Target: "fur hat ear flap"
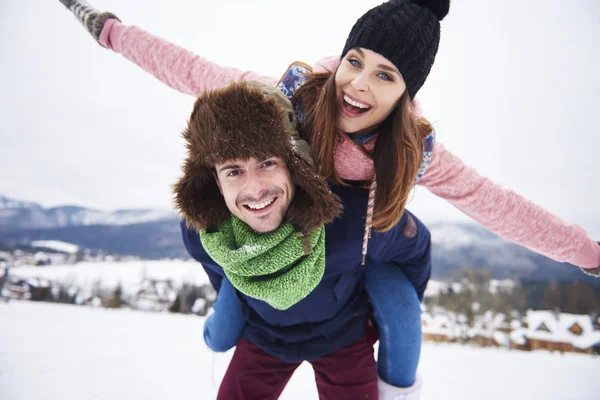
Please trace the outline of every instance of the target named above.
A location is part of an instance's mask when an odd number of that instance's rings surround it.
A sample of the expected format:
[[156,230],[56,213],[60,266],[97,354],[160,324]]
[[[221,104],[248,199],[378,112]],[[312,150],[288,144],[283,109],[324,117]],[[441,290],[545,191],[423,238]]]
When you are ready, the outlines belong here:
[[340,197],[332,193],[330,188],[324,179],[316,177],[312,162],[303,156],[297,156],[293,161],[293,168],[289,168],[292,179],[296,187],[294,198],[286,214],[287,220],[303,232],[307,233],[311,232],[323,223],[329,223],[335,218],[341,215],[343,208]]
[[183,167],[184,175],[174,186],[175,200],[176,209],[178,209],[186,221],[187,226],[193,228],[198,231],[203,230],[212,230],[218,227],[219,222],[229,217],[230,213],[221,194],[215,178],[211,169],[205,167],[194,165],[193,161],[187,159]]

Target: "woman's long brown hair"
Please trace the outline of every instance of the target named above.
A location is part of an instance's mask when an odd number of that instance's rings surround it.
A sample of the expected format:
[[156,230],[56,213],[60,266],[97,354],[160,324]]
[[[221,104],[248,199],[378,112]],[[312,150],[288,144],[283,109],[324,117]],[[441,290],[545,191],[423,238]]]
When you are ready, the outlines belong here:
[[[382,123],[378,129],[377,140],[371,156],[374,161],[374,166],[377,182],[374,216],[372,225],[375,230],[382,232],[389,230],[401,219],[409,195],[415,183],[418,171],[423,155],[424,140],[432,131],[432,125],[423,118],[418,118],[413,114],[408,94],[406,91],[401,97],[396,108]],[[321,174],[332,182],[339,184],[345,184],[334,168],[334,152],[336,141],[339,140],[337,124],[337,106],[335,84],[335,73],[309,73],[308,79],[295,93],[293,100],[296,104],[300,103],[305,115],[305,121],[301,128],[301,134],[310,141],[312,152]]]

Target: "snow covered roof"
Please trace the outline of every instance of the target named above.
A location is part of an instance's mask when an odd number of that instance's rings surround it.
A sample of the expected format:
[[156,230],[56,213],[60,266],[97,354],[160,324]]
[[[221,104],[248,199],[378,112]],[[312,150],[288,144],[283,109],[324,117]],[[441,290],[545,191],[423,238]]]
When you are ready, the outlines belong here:
[[550,311],[536,311],[528,310],[527,315],[528,327],[526,335],[527,338],[552,342],[568,343],[573,345],[574,347],[584,349],[600,343],[600,331],[595,331],[593,326],[591,317],[588,315],[580,315],[563,313],[557,314]]
[[523,328],[513,330],[509,335],[510,340],[515,343],[519,345],[525,345],[527,341],[526,338],[527,329]]
[[506,315],[501,313],[496,313],[488,310],[482,315],[476,316],[474,322],[473,327],[469,331],[469,336],[473,337],[478,336],[486,337],[490,338],[494,336],[495,332],[500,328],[507,326],[506,321]]
[[509,342],[509,338],[508,334],[502,332],[496,331],[493,335],[493,339],[501,346],[508,346]]
[[515,319],[511,321],[510,322],[510,329],[515,330],[519,328],[521,328],[522,324],[520,320],[516,319]]
[[445,335],[451,338],[460,336],[461,330],[461,325],[456,321],[456,317],[452,314],[444,315],[446,314],[432,315],[428,313],[422,313],[422,320],[423,324],[422,328],[422,332],[425,333],[441,335]]
[[60,241],[52,240],[39,240],[37,241],[32,241],[30,246],[37,248],[42,248],[54,250],[70,254],[74,254],[79,250],[79,246],[69,243]]

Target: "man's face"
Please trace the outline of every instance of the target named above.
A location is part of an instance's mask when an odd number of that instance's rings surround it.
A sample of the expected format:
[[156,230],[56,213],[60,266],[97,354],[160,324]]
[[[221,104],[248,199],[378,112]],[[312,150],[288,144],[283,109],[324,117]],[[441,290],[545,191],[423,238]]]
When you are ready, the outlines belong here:
[[277,229],[282,222],[294,195],[294,188],[288,168],[282,159],[277,157],[273,157],[262,160],[252,158],[245,160],[236,159],[215,165],[217,182],[229,210],[237,217],[244,222],[258,233],[265,233]]

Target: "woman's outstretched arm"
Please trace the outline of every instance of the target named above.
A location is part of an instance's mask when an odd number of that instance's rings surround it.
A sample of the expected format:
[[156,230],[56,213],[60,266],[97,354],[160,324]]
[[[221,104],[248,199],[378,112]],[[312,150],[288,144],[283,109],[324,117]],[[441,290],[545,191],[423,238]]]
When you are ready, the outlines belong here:
[[466,165],[456,156],[445,149],[440,143],[436,142],[431,162],[418,184],[425,186],[434,194],[447,200],[459,209],[492,232],[500,236],[560,262],[567,262],[587,270],[593,270],[600,267],[600,246],[579,226],[567,223],[557,216],[510,190],[503,188],[488,178],[480,176],[475,169]]
[[246,80],[253,80],[274,86],[277,82],[276,78],[263,76],[250,71],[243,71],[236,68],[223,67],[137,27],[123,25],[114,14],[106,12],[100,12],[84,1],[80,0],[59,0],[70,10],[99,44],[120,54],[170,87],[183,93],[197,97],[205,91],[221,88],[235,81]]

